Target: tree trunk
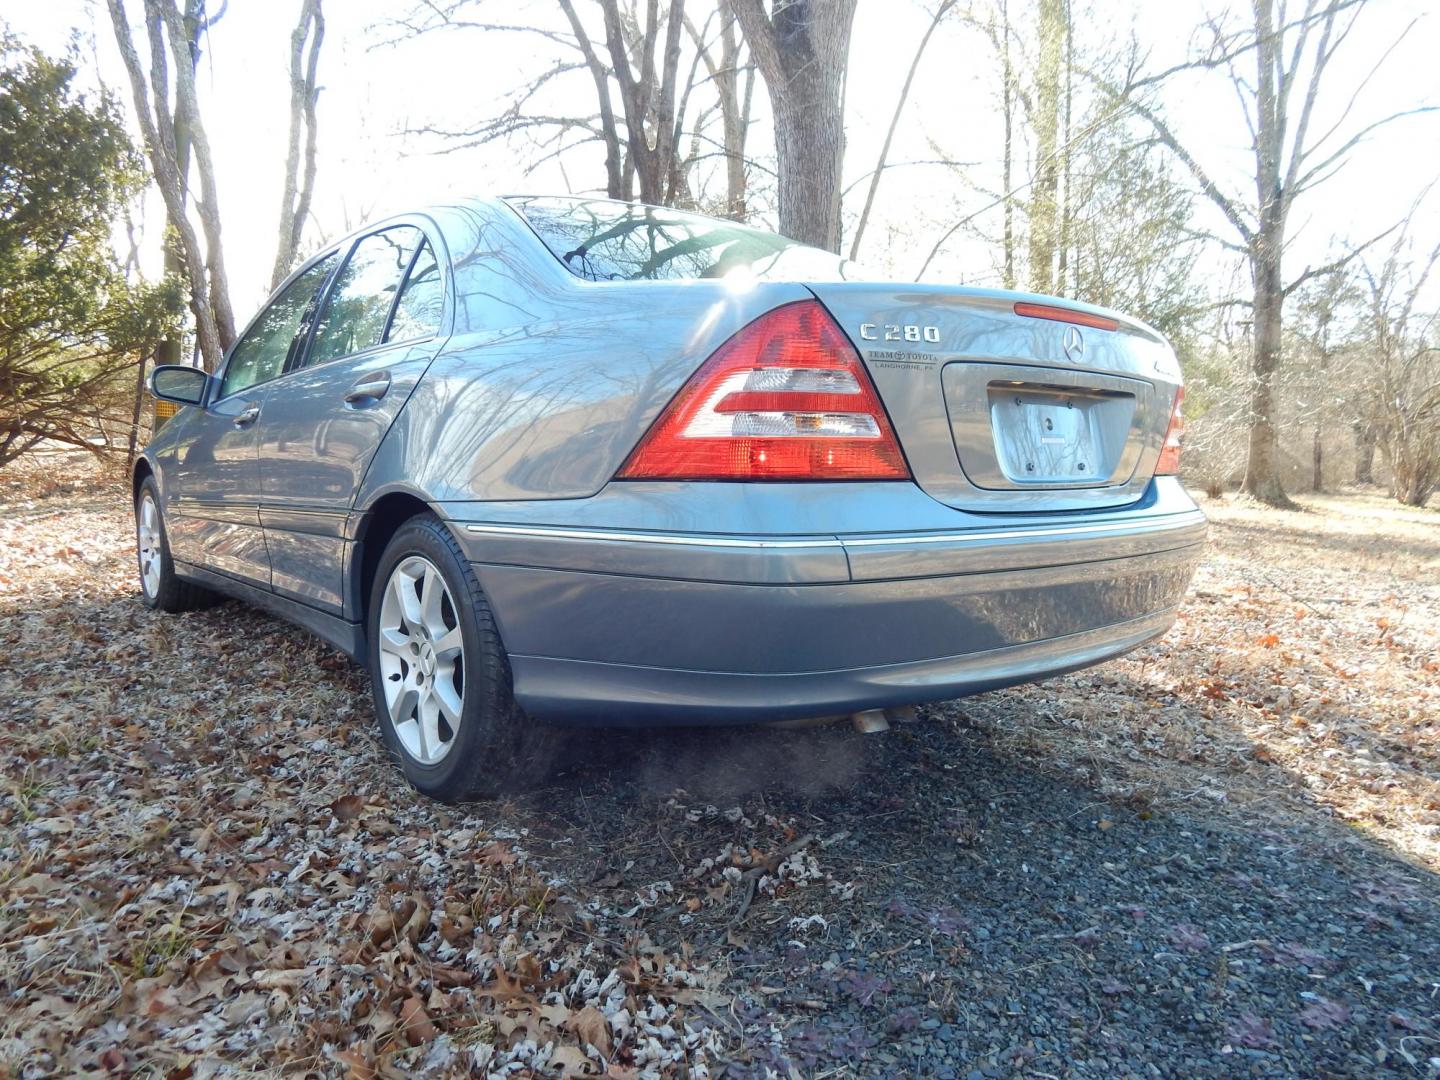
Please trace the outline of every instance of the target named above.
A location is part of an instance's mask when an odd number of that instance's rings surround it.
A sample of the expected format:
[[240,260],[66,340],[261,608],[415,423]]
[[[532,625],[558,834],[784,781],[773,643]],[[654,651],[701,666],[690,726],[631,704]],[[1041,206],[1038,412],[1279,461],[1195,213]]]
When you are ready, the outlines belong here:
[[1070,0],[1062,0],[1064,7],[1064,47],[1063,68],[1064,76],[1063,109],[1059,150],[1061,157],[1061,192],[1058,213],[1058,248],[1055,287],[1056,295],[1079,297],[1068,274],[1072,228],[1073,205],[1071,188],[1072,182],[1072,155],[1071,151],[1073,95],[1073,27]]
[[1034,121],[1036,139],[1034,175],[1031,190],[1029,218],[1029,275],[1031,292],[1054,293],[1054,267],[1058,218],[1058,133],[1061,110],[1061,73],[1065,36],[1065,0],[1039,0],[1038,11],[1040,41],[1036,75]]
[[1319,493],[1323,491],[1323,455],[1322,428],[1317,424],[1314,431],[1312,446],[1312,492]]
[[787,84],[778,99],[771,93],[776,119],[776,140],[779,169],[779,216],[781,232],[797,241],[838,252],[839,222],[834,209],[834,193],[839,189],[844,141],[843,124],[838,108],[838,88],[823,64],[812,63]]
[[[316,108],[319,92],[317,82],[318,62],[325,29],[321,0],[302,0],[300,18],[291,36],[290,78],[291,88],[290,119],[287,157],[278,228],[277,250],[270,285],[272,292],[287,277],[296,259],[305,222],[313,195],[317,164],[317,125]],[[310,41],[307,58],[306,41]],[[302,174],[302,142],[304,161]]]
[[1277,72],[1282,62],[1281,45],[1273,31],[1271,0],[1255,0],[1255,27],[1257,64],[1255,148],[1258,226],[1249,245],[1253,290],[1254,337],[1248,461],[1241,491],[1268,504],[1291,509],[1294,505],[1285,493],[1280,471],[1280,456],[1276,415],[1276,381],[1282,353],[1284,290],[1281,261],[1285,240],[1286,195],[1282,187],[1281,164],[1285,134],[1281,88],[1277,84]]
[[1002,58],[1003,161],[1002,168],[1003,230],[1003,288],[1013,290],[1016,286],[1014,228],[1013,171],[1013,139],[1014,115],[1013,70],[1010,49],[1010,24],[1008,16],[1008,0],[1002,0],[1001,11],[1003,43]]
[[132,412],[127,451],[127,470],[134,465],[139,440],[140,426],[143,411],[147,357],[142,355],[137,360],[135,385],[132,406]]
[[609,72],[598,55],[573,5],[573,0],[559,0],[560,5],[569,22],[596,88],[602,134],[606,154],[607,196],[613,199],[626,199],[625,181],[622,171],[622,159],[621,146],[610,91]]
[[[750,110],[750,93],[753,87],[753,66],[749,70],[742,89],[740,35],[735,16],[727,0],[717,0],[717,11],[720,21],[718,40],[720,53],[717,62],[701,28],[697,28],[687,15],[684,21],[698,55],[714,85],[722,122],[722,142],[726,173],[726,196],[723,213],[725,217],[743,222],[747,215],[747,182],[745,152]],[[692,161],[699,159],[699,129],[692,136]]]
[[1281,283],[1278,246],[1272,244],[1267,230],[1261,231],[1251,256],[1254,276],[1254,313],[1252,379],[1250,398],[1248,459],[1241,491],[1268,504],[1293,509],[1293,504],[1285,493],[1280,471],[1280,455],[1276,415],[1276,381],[1281,357],[1283,294]]
[[1374,429],[1368,424],[1357,421],[1352,426],[1356,447],[1354,473],[1354,484],[1359,485],[1371,485],[1375,484],[1373,470],[1377,439]]
[[[137,117],[154,177],[165,203],[168,223],[181,256],[196,326],[196,344],[207,370],[214,371],[228,345],[213,305],[214,290],[208,281],[207,261],[187,212],[187,191],[177,154],[176,121],[185,126],[184,144],[190,148],[194,140],[190,111],[177,101],[174,118],[169,111],[168,68],[164,23],[158,13],[152,18],[155,0],[146,0],[146,25],[152,53],[149,80],[138,56],[123,0],[106,0],[118,46],[131,85]],[[193,62],[193,36],[184,40],[186,64]],[[153,112],[150,89],[154,90]]]
[[1392,496],[1404,506],[1423,507],[1440,482],[1440,466],[1425,454],[1417,452],[1414,446],[1399,446],[1391,449],[1386,455],[1391,471]]
[[[205,239],[205,266],[208,283],[208,299],[214,318],[220,353],[228,350],[235,337],[235,325],[221,240],[221,225],[214,166],[207,135],[201,118],[194,78],[194,52],[184,19],[172,0],[144,0],[148,18],[162,18],[175,66],[175,84],[176,114],[183,117],[188,127],[199,181],[200,195],[196,203]],[[207,357],[207,367],[213,371],[220,361]],[[163,64],[165,59],[152,56],[152,64]],[[152,35],[152,47],[159,37]]]
[[[641,201],[660,206],[670,201],[667,180],[675,174],[677,73],[680,54],[680,35],[683,25],[683,0],[669,0],[665,22],[665,37],[659,70],[654,60],[660,27],[658,0],[649,0],[642,40],[638,41],[640,68],[638,76],[632,68],[630,51],[618,0],[603,0],[607,44],[611,59],[611,69],[619,85],[626,121],[628,152],[623,180],[628,193],[631,175],[639,180]],[[647,131],[653,117],[654,145],[650,143]]]
[[779,183],[780,232],[800,242],[838,252],[840,239],[839,199],[844,143],[842,91],[857,0],[777,0],[773,16],[766,15],[762,0],[733,0],[732,5],[754,58],[766,81],[775,119]]
[[745,221],[747,214],[747,183],[744,157],[748,117],[740,95],[739,42],[733,14],[722,3],[721,52],[721,64],[715,75],[717,93],[722,113],[723,144],[726,161],[726,216],[737,221]]

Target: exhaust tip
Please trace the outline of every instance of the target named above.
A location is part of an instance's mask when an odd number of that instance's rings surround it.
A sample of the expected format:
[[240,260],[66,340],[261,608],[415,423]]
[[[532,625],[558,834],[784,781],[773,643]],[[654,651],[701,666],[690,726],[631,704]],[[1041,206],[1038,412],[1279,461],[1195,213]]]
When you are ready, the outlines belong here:
[[851,719],[856,730],[862,734],[872,734],[881,733],[889,730],[890,724],[884,709],[871,709],[853,713]]

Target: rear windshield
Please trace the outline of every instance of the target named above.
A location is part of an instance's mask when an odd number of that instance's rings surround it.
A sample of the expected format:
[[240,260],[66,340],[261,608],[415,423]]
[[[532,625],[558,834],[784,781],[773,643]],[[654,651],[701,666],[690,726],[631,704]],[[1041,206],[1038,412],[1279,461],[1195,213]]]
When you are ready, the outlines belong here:
[[669,209],[605,200],[590,200],[550,197],[513,197],[506,201],[522,215],[557,259],[579,278],[596,281],[714,279],[736,273],[773,280],[836,281],[857,276],[857,268],[835,254],[796,243],[782,236],[725,220]]

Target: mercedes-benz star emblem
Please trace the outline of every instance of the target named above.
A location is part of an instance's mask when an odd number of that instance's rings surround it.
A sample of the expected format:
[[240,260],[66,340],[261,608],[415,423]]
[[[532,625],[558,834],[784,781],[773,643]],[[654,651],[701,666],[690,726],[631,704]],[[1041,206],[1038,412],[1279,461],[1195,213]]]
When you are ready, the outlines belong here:
[[1074,364],[1082,361],[1084,357],[1085,346],[1082,334],[1079,328],[1072,325],[1065,332],[1063,340],[1063,348],[1067,359]]

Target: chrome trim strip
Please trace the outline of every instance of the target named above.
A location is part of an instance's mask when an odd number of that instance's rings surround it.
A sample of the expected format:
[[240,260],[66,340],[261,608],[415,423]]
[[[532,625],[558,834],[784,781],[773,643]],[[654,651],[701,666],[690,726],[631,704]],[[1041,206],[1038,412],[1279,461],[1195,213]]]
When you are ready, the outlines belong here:
[[888,537],[872,537],[844,540],[846,547],[904,545],[1021,539],[1041,537],[1066,539],[1120,532],[1144,535],[1201,525],[1205,522],[1203,515],[1195,513],[1139,521],[1094,523],[1086,525],[1066,526],[1036,526],[986,532],[977,531],[946,534],[916,534]]
[[838,539],[823,537],[803,541],[756,540],[714,537],[710,538],[670,534],[619,532],[595,530],[574,530],[542,527],[469,524],[465,526],[467,532],[494,535],[541,537],[563,539],[613,541],[713,548],[767,549],[819,548],[837,548],[843,546]]
[[1206,518],[1200,512],[1189,512],[1156,519],[1093,523],[1082,525],[1018,527],[1013,529],[936,534],[909,534],[851,539],[817,537],[809,540],[759,540],[670,534],[567,529],[535,526],[466,524],[466,532],[490,535],[622,542],[714,548],[732,548],[757,550],[778,549],[893,546],[1018,540],[1038,538],[1065,539],[1116,533],[1150,534],[1205,525]]

